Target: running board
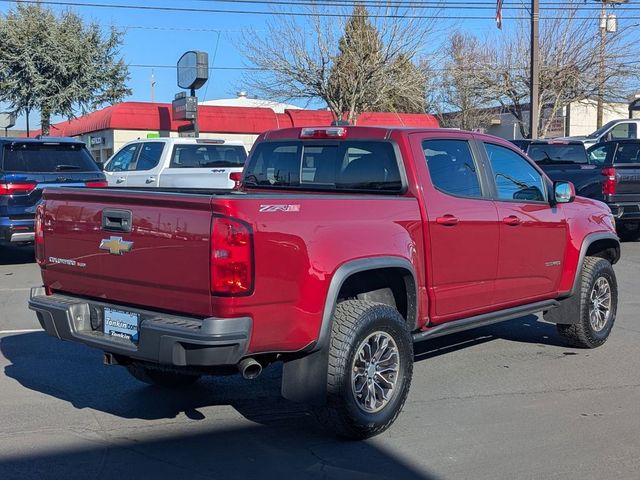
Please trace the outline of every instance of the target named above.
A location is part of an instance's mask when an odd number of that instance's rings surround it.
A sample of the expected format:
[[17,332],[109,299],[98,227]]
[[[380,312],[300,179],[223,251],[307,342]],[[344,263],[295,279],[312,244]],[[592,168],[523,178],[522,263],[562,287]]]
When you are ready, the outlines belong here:
[[492,324],[514,319],[523,316],[536,313],[554,308],[560,305],[555,299],[538,302],[480,315],[475,316],[459,320],[451,321],[413,334],[413,341],[417,342],[463,331]]

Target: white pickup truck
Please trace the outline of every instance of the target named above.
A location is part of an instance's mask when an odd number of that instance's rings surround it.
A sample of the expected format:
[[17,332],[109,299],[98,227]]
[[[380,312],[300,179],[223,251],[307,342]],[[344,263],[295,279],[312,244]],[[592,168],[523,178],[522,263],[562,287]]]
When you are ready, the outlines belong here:
[[232,189],[236,182],[231,178],[233,173],[242,172],[247,153],[243,142],[230,142],[218,139],[172,138],[155,138],[153,139],[139,139],[126,144],[105,163],[104,170],[109,186],[126,187],[159,187]]

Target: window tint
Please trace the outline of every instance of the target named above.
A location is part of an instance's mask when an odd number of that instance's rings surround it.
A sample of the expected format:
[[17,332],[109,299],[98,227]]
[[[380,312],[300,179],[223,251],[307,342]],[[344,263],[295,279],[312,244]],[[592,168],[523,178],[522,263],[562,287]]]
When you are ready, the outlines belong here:
[[605,163],[610,164],[612,155],[615,149],[615,144],[608,144],[606,145],[602,145],[591,147],[588,152],[589,163],[595,165],[604,165]]
[[189,144],[185,145],[175,145],[171,161],[170,168],[234,168],[243,167],[246,157],[246,153],[244,147],[240,145],[200,144]]
[[612,140],[621,139],[633,139],[637,138],[637,125],[634,123],[622,123],[617,125],[610,131],[608,135]]
[[160,160],[165,144],[164,142],[146,142],[141,145],[140,152],[134,169],[138,171],[150,170],[156,167]]
[[26,142],[6,144],[4,148],[2,171],[7,172],[51,172],[72,171],[93,172],[100,170],[88,150],[81,144],[68,144],[48,145],[36,143]]
[[537,163],[543,164],[564,163],[587,163],[587,157],[585,149],[583,145],[571,144],[531,144],[528,149],[528,156]]
[[636,163],[640,163],[640,144],[632,143],[619,143],[617,149],[614,160],[615,164]]
[[540,174],[530,165],[528,161],[510,149],[501,146],[490,144],[484,144],[490,161],[495,181],[499,199],[506,200],[533,201],[546,201],[544,180]]
[[428,140],[423,142],[423,150],[432,182],[436,188],[452,195],[470,197],[482,197],[479,179],[468,142],[461,140]]
[[138,150],[139,144],[134,144],[127,146],[123,147],[108,163],[105,168],[105,171],[113,172],[117,172],[126,171],[133,167],[133,162],[135,158],[136,152]]
[[328,144],[308,143],[296,141],[286,142],[266,142],[258,145],[248,164],[244,184],[250,186],[315,189],[348,190],[367,190],[396,192],[402,189],[400,173],[393,146],[387,142],[343,141]]

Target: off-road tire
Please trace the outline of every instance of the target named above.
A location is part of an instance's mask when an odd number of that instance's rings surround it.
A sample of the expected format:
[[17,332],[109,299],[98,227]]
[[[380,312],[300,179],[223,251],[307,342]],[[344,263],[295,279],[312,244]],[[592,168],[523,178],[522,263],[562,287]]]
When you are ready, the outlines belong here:
[[[364,439],[378,434],[389,428],[401,411],[408,395],[413,369],[413,342],[404,319],[396,309],[383,304],[358,300],[348,300],[338,304],[335,310],[329,347],[329,356],[327,382],[327,397],[325,406],[314,408],[315,416],[320,424],[326,429],[334,432],[340,436],[355,439]],[[352,387],[352,367],[356,351],[369,336],[378,332],[383,332],[391,337],[397,347],[399,363],[395,386],[388,401],[381,410],[374,413],[366,412],[359,405]]]
[[145,383],[165,388],[169,388],[173,389],[184,388],[192,385],[199,380],[200,375],[194,375],[170,371],[151,368],[145,366],[137,363],[127,364],[127,369],[132,376],[138,380]]
[[[558,331],[563,340],[570,346],[581,348],[596,348],[605,343],[608,338],[615,321],[618,295],[616,278],[611,263],[605,259],[597,257],[586,257],[584,261],[581,274],[580,289],[576,294],[580,295],[580,317],[575,324],[557,324]],[[595,284],[601,277],[605,278],[610,286],[611,296],[611,312],[603,328],[598,332],[591,326],[589,310],[590,304],[590,296]]]

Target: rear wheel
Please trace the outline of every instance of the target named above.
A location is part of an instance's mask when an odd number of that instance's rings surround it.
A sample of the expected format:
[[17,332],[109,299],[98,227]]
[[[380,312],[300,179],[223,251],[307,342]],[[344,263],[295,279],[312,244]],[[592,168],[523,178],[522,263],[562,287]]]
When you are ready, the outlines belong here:
[[615,321],[618,295],[616,278],[613,268],[607,260],[596,257],[586,257],[581,274],[580,305],[580,317],[575,324],[557,324],[558,331],[561,336],[569,345],[581,348],[595,348],[605,343],[608,338]]
[[137,379],[145,383],[166,388],[182,388],[190,386],[199,380],[200,375],[194,374],[188,374],[169,371],[151,368],[135,363],[126,366],[130,374]]
[[349,300],[336,305],[329,349],[329,360],[327,382],[327,400],[325,405],[315,410],[316,417],[324,427],[346,437],[360,439],[369,437],[383,432],[395,421],[405,403],[410,386],[413,364],[413,343],[404,319],[395,308],[382,304],[356,300]]

